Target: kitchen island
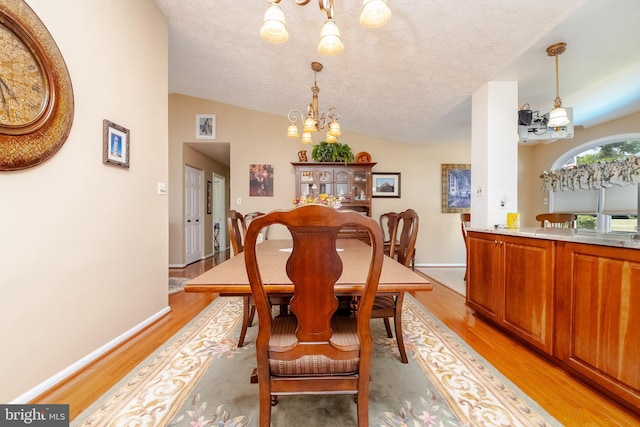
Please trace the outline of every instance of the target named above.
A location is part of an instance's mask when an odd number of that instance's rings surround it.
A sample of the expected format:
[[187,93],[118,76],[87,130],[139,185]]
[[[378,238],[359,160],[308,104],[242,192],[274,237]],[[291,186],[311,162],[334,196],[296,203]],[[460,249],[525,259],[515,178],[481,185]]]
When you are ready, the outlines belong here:
[[523,228],[519,230],[497,229],[486,230],[471,228],[468,234],[468,271],[466,303],[476,313],[525,343],[602,392],[640,413],[640,272],[640,241],[631,236],[582,232],[570,229]]

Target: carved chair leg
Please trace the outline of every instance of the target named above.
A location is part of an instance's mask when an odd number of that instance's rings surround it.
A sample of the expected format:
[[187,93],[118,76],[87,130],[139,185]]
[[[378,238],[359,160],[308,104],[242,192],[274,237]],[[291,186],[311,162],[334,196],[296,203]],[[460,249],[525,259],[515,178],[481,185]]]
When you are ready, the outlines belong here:
[[394,325],[396,334],[396,338],[399,351],[402,363],[408,363],[408,359],[407,357],[403,339],[402,326],[402,310],[403,298],[404,294],[402,293],[396,297],[396,305],[394,321]]
[[250,298],[248,303],[250,307],[248,322],[247,326],[250,327],[253,325],[253,321],[255,316],[256,308],[256,307],[252,299],[251,300]]
[[[242,347],[243,346],[247,330],[249,323],[251,309],[249,299],[249,297],[243,297],[243,317],[242,324],[237,346]],[[255,307],[252,308],[255,310]]]
[[389,318],[383,318],[386,331],[388,338],[393,338],[393,335],[391,329]]

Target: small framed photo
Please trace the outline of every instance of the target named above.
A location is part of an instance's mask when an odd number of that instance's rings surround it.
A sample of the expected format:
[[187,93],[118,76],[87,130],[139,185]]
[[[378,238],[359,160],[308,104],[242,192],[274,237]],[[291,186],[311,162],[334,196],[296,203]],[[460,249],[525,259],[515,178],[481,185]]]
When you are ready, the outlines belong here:
[[127,168],[129,168],[130,144],[130,131],[127,129],[108,120],[103,120],[103,163],[107,164],[111,164]]
[[471,200],[471,164],[442,164],[442,213],[469,213]]
[[196,135],[196,139],[216,139],[216,116],[213,114],[197,114],[196,117],[196,126],[195,131]]
[[372,175],[372,197],[378,197],[401,198],[401,181],[400,183],[401,173],[378,173],[374,172]]

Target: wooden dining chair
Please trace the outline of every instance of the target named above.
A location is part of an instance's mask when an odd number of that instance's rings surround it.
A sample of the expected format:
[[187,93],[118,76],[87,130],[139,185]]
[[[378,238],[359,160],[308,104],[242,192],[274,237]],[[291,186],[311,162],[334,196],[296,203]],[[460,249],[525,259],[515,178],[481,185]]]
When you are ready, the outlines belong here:
[[[236,256],[244,251],[244,241],[247,230],[246,222],[243,215],[239,212],[234,210],[230,210],[227,216],[227,220],[229,233],[234,256]],[[252,297],[246,295],[243,299],[243,318],[237,346],[242,348],[246,336],[247,328],[251,326],[255,315],[255,305]]]
[[[282,316],[288,314],[288,306],[291,295],[279,295],[277,296],[271,296],[270,299],[271,304],[279,307],[279,311]],[[244,214],[245,223],[249,228],[251,221],[257,217],[265,215],[265,213],[258,211]],[[265,227],[261,232],[262,238],[257,240],[260,242],[268,239],[268,235],[269,227]],[[255,310],[254,303],[252,298],[250,298],[250,304],[254,313]],[[251,320],[254,318],[252,313]]]
[[[258,334],[256,342],[257,373],[259,389],[259,426],[270,427],[271,406],[277,404],[278,395],[301,394],[352,394],[356,395],[358,427],[368,427],[368,409],[372,343],[370,327],[370,317],[383,263],[383,233],[375,220],[350,210],[340,211],[322,205],[305,205],[289,211],[274,211],[253,220],[246,235],[245,258],[248,277],[258,312]],[[274,316],[261,278],[260,265],[256,249],[257,238],[261,229],[272,224],[280,224],[288,228],[293,240],[293,248],[286,264],[286,273],[294,286],[294,294],[290,306],[292,316]],[[356,316],[351,316],[349,311],[343,314],[337,313],[338,303],[333,286],[342,274],[343,265],[336,247],[338,232],[346,225],[355,226],[369,234],[371,245],[370,257],[367,274]]]
[[[257,217],[260,216],[264,215],[264,213],[259,211],[254,211],[256,212],[251,212],[244,215],[244,219],[247,226],[248,227],[251,221]],[[269,228],[265,228],[262,232],[262,239],[267,241]]]
[[243,215],[239,212],[234,210],[230,210],[227,216],[227,221],[230,237],[230,239],[234,256],[242,252],[244,248],[244,237],[246,234],[247,228],[245,220]]
[[576,228],[577,215],[569,213],[547,213],[543,214],[536,215],[536,220],[541,222],[541,227],[546,228]]
[[[397,214],[391,236],[390,257],[409,268],[412,263],[418,231],[419,219],[415,210],[408,209],[398,214]],[[380,295],[375,298],[374,305],[371,318],[383,318],[388,338],[393,338],[389,318],[394,318],[394,326],[398,348],[402,363],[408,363],[402,332],[402,308],[404,294],[403,292],[391,295]]]
[[389,255],[390,251],[391,243],[391,236],[393,232],[394,225],[398,214],[397,212],[388,212],[381,214],[379,219],[380,227],[382,228],[384,237],[384,247],[385,255]]
[[468,266],[469,257],[468,259],[468,242],[467,229],[470,223],[471,219],[471,213],[460,213],[462,237],[463,236],[465,246],[466,254],[464,281],[466,282],[467,278]]

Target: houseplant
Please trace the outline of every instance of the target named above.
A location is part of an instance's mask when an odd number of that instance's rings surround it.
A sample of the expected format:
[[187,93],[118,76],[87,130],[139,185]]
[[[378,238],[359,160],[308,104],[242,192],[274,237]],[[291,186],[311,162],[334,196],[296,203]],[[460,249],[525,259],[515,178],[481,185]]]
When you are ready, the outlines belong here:
[[316,162],[333,162],[342,161],[346,164],[354,160],[354,155],[348,145],[336,142],[337,143],[328,143],[323,141],[318,144],[313,146],[312,157]]

